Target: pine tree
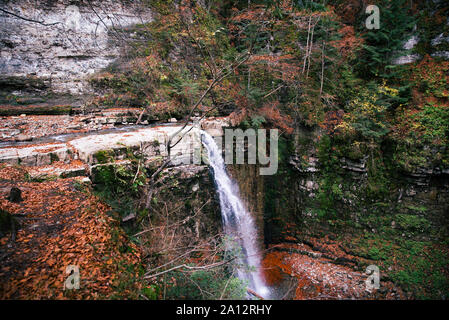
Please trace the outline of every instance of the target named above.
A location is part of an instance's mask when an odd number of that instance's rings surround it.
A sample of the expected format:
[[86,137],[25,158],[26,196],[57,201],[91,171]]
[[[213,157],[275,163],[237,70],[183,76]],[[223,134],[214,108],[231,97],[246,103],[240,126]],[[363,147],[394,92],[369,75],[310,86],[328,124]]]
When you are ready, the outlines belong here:
[[405,54],[406,50],[403,47],[404,43],[410,35],[415,22],[414,18],[409,12],[406,0],[381,0],[378,5],[380,12],[380,29],[375,29],[369,30],[363,34],[364,30],[361,30],[365,41],[358,67],[359,72],[361,76],[366,78],[375,77],[391,78],[396,76],[400,67],[392,64],[393,60],[399,56]]

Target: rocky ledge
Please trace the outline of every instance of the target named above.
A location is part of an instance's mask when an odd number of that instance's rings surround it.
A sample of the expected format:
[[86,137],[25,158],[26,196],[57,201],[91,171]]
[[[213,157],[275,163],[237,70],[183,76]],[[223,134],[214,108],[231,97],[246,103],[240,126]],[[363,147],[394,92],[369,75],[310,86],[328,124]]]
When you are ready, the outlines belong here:
[[[130,127],[123,131],[117,131],[104,133],[98,132],[87,133],[82,136],[69,135],[66,141],[57,141],[58,139],[65,140],[58,136],[55,141],[41,143],[27,142],[21,145],[10,145],[0,149],[0,163],[6,163],[12,165],[20,165],[32,168],[33,176],[69,176],[84,175],[86,171],[91,172],[92,167],[98,165],[102,156],[107,153],[108,157],[114,161],[124,161],[128,150],[141,152],[149,159],[171,157],[172,166],[195,163],[200,159],[202,147],[200,137],[199,130],[203,129],[215,136],[220,134],[221,126],[226,123],[226,118],[208,118],[194,124],[189,124],[184,128],[182,124],[167,123],[149,127]],[[169,151],[166,146],[170,138],[175,144]],[[18,119],[8,119],[12,122]],[[73,118],[68,121],[77,121]],[[93,119],[97,122],[98,118]]]

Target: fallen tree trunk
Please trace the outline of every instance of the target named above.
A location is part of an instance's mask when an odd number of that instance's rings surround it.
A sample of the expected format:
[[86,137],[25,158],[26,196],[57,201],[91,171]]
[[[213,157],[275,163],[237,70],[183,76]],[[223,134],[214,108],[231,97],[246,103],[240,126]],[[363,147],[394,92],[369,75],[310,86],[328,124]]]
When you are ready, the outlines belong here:
[[265,299],[256,292],[250,288],[247,288],[247,292],[253,295],[262,300],[263,300]]
[[22,105],[18,106],[8,105],[2,105],[0,108],[0,116],[19,116],[23,114],[28,115],[66,115],[71,114],[72,110],[72,106],[60,105],[51,106],[49,105]]

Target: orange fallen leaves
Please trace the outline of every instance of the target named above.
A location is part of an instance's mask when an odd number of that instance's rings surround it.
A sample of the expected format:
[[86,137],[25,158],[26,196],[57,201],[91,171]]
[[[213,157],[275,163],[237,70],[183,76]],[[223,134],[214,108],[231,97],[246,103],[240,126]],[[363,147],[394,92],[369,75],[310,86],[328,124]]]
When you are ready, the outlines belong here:
[[[0,267],[0,299],[92,299],[107,298],[114,294],[114,289],[123,278],[122,265],[140,266],[140,249],[129,242],[119,227],[118,223],[106,214],[111,209],[89,193],[85,194],[75,188],[74,183],[78,178],[62,179],[42,182],[8,181],[1,177],[11,177],[10,173],[4,171],[6,167],[0,167],[0,207],[13,215],[26,217],[20,220],[20,228],[16,234],[16,241],[12,244],[8,235],[0,239],[0,254],[6,256]],[[63,284],[68,276],[65,272],[68,265],[78,265],[80,272],[80,290],[63,290]],[[22,191],[23,202],[16,204],[5,199],[7,192],[12,185],[19,187]],[[122,245],[132,249],[123,254],[119,249]],[[111,230],[119,233],[118,237],[111,237]]]

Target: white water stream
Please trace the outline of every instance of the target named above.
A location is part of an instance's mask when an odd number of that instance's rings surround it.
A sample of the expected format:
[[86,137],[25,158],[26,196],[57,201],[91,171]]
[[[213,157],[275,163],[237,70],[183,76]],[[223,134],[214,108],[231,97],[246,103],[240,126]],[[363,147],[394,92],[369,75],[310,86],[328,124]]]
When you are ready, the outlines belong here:
[[232,238],[237,245],[241,247],[241,255],[239,264],[249,266],[250,270],[248,268],[238,267],[237,270],[239,278],[247,282],[249,287],[262,297],[268,298],[268,289],[264,284],[263,280],[260,273],[260,256],[257,241],[257,230],[250,214],[245,208],[239,196],[239,189],[236,183],[232,181],[227,173],[221,150],[213,139],[208,133],[201,131],[202,142],[206,149],[208,154],[209,164],[213,170],[213,174],[219,197],[224,230],[227,235]]

